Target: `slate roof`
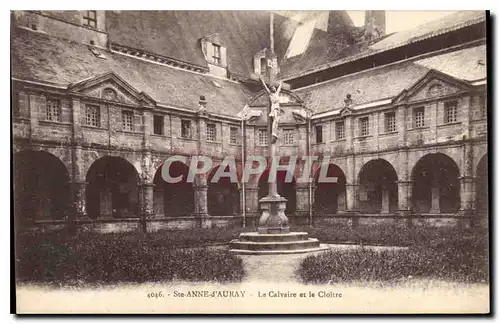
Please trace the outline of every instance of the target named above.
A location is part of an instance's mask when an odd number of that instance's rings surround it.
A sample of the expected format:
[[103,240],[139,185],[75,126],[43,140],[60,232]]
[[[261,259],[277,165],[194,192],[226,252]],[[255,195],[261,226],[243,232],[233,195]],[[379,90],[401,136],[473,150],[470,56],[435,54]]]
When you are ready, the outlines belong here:
[[[107,59],[101,59],[92,54],[86,45],[76,43],[39,33],[14,28],[11,40],[11,53],[12,77],[27,80],[59,84],[65,86],[109,72],[113,72],[122,78],[138,91],[143,91],[159,103],[190,109],[198,109],[199,95],[204,95],[208,102],[207,111],[232,116],[241,110],[248,101],[252,95],[242,84],[177,69],[102,50]],[[214,85],[213,81],[217,81],[221,88]]]
[[487,68],[486,45],[481,45],[447,53],[423,59],[417,61],[418,64],[426,67],[435,69],[458,79],[469,81],[473,81],[486,78]]
[[281,78],[287,79],[308,73],[321,70],[376,53],[385,51],[396,47],[401,46],[474,24],[485,21],[486,17],[485,11],[459,11],[450,14],[439,19],[431,21],[413,28],[388,35],[379,39],[374,44],[369,44],[365,42],[352,45],[346,48],[342,51],[333,55],[329,54],[328,47],[324,47],[321,51],[321,46],[327,46],[326,37],[314,42],[322,45],[317,45],[311,41],[311,49],[300,56],[288,61],[283,62]]
[[426,23],[413,28],[395,33],[384,39],[370,46],[373,50],[387,49],[396,47],[441,34],[480,22],[485,21],[486,15],[485,11],[458,11],[437,19]]
[[470,81],[486,78],[486,65],[478,64],[479,59],[486,63],[486,45],[481,45],[475,47],[463,49],[420,60],[398,63],[342,77],[319,84],[294,91],[302,98],[307,106],[317,113],[342,108],[347,94],[351,94],[354,101],[354,105],[358,105],[395,97],[405,89],[409,89],[414,84],[430,70],[434,69],[459,79]]
[[207,65],[200,47],[200,39],[211,34],[219,33],[222,42],[227,48],[227,56],[228,68],[231,73],[248,78],[253,71],[253,56],[258,52],[269,45],[269,21],[270,13],[263,11],[107,11],[106,16],[106,28],[111,42],[161,55],[204,67]]

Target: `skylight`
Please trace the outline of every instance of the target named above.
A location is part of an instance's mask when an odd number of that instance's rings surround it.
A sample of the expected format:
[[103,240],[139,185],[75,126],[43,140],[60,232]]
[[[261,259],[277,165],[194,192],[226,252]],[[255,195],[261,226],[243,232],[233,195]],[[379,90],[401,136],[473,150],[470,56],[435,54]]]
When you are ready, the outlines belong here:
[[297,27],[291,39],[290,44],[286,53],[285,58],[290,58],[304,53],[308,45],[314,30],[315,25],[318,19],[316,18],[305,22]]

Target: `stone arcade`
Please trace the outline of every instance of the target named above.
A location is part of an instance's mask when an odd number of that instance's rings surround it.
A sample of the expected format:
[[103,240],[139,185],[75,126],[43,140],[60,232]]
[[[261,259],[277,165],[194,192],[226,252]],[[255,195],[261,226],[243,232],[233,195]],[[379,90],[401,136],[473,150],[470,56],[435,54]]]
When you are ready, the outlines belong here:
[[[135,230],[152,231],[164,228],[257,226],[262,211],[258,202],[268,194],[268,171],[241,182],[242,161],[248,156],[266,156],[269,160],[268,95],[262,88],[260,77],[266,78],[270,12],[13,11],[11,18],[12,97],[15,225],[17,229],[50,229],[70,226],[103,232]],[[470,11],[458,12],[409,30],[385,34],[385,12],[368,12],[365,26],[355,27],[345,11],[326,11],[297,16],[288,12],[274,13],[274,46],[280,70],[276,78],[288,85],[280,91],[279,154],[285,165],[289,156],[318,156],[319,160],[312,165],[311,184],[297,181],[307,164],[299,159],[293,171],[278,171],[277,191],[286,201],[286,215],[291,225],[333,226],[337,224],[392,223],[472,226],[485,223],[488,209],[488,126],[485,12]],[[239,182],[210,182],[218,165],[227,156],[235,156]],[[194,155],[210,156],[215,163],[213,169],[187,183],[188,165]],[[171,185],[161,179],[162,162],[172,155],[186,156],[186,164],[177,161],[172,167],[172,176],[182,176],[182,181]],[[321,164],[328,163],[327,174],[339,178],[338,183],[317,183]]]

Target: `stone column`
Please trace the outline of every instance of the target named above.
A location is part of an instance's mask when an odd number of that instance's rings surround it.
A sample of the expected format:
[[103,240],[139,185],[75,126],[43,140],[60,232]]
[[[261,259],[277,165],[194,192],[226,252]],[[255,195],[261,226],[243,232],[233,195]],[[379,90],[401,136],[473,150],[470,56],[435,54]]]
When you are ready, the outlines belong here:
[[209,220],[207,197],[208,187],[209,186],[205,183],[195,185],[194,189],[195,217],[196,217],[198,226],[202,228],[210,228],[211,226],[210,218]]
[[412,181],[397,181],[398,189],[398,212],[402,217],[406,217],[404,221],[406,226],[409,227],[413,226],[411,215],[411,207],[412,185]]
[[463,216],[471,216],[475,207],[475,182],[474,177],[469,176],[459,178],[460,182],[460,214]]
[[142,186],[142,207],[144,218],[147,219],[152,217],[154,213],[154,184],[152,183],[144,183]]
[[337,213],[341,213],[345,212],[346,208],[346,195],[345,190],[343,190],[338,194],[337,199]]
[[384,184],[381,189],[382,191],[381,211],[381,214],[388,214],[390,211],[390,196],[389,191],[387,187],[388,186]]
[[398,209],[401,214],[408,214],[411,210],[411,201],[412,181],[399,181],[397,182],[398,188]]
[[246,209],[247,214],[253,214],[253,216],[255,216],[259,214],[258,192],[258,188],[254,187],[245,187]]
[[358,198],[359,184],[346,184],[346,199],[347,211],[352,212],[356,212],[358,208]]
[[440,213],[440,199],[439,194],[440,196],[439,186],[437,182],[433,182],[431,189],[431,207],[429,211],[429,213]]
[[[294,219],[294,223],[301,225],[308,224],[309,220],[309,183],[296,183],[296,210]],[[288,205],[292,202],[288,201],[287,204],[287,210],[292,209]]]
[[71,193],[71,198],[72,206],[71,211],[74,216],[76,220],[84,218],[86,215],[86,182],[82,181],[74,181],[70,183]]
[[[460,184],[460,206],[459,215],[463,217],[459,221],[459,226],[468,226],[472,225],[473,218],[471,217],[474,213],[475,207],[475,180],[473,176],[473,164],[474,158],[472,146],[471,142],[466,142],[463,148],[463,164],[461,173],[463,176],[459,178]],[[466,103],[469,104],[470,98],[467,98]]]

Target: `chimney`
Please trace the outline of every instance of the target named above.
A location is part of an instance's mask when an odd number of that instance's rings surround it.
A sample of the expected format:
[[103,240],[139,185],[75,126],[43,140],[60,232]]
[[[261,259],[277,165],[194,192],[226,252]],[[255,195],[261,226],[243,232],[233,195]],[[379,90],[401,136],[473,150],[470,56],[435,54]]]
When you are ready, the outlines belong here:
[[370,41],[378,38],[386,34],[386,16],[384,10],[366,10],[365,13],[365,32],[364,37],[365,41]]

